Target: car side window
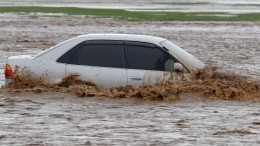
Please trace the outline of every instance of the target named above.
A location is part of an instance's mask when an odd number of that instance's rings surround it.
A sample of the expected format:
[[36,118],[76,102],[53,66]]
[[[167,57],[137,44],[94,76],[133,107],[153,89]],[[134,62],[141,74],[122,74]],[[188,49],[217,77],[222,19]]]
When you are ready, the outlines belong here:
[[80,43],[74,47],[72,48],[60,57],[57,61],[57,62],[62,63],[68,63],[73,56],[78,50],[78,49],[82,47],[83,44],[84,46],[84,42],[82,42]]
[[127,68],[134,69],[150,70],[165,71],[174,71],[173,67],[173,63],[178,62],[174,60],[176,59],[171,58],[170,55],[163,51],[162,50],[162,49],[157,46],[153,45],[135,44],[128,43],[130,44],[126,44],[127,48]]
[[95,66],[105,67],[122,68],[124,67],[123,62],[123,44],[107,44],[85,43],[73,57],[69,63],[70,64],[82,65]]

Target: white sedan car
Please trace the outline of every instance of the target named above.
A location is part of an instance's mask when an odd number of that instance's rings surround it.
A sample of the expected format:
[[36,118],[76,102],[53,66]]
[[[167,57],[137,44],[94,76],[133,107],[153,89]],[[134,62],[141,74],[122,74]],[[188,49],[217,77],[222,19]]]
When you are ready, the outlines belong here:
[[63,78],[73,74],[79,75],[79,78],[83,80],[87,80],[102,86],[109,87],[124,86],[129,85],[134,86],[138,86],[146,84],[152,84],[179,78],[180,74],[190,74],[204,67],[204,64],[196,58],[171,42],[163,38],[151,36],[126,34],[89,34],[75,37],[50,48],[39,54],[34,56],[28,55],[15,56],[8,58],[6,65],[5,71],[6,85],[11,81],[11,77],[16,67],[19,67],[17,72],[20,76],[24,76],[30,72],[30,76],[43,79],[47,82],[52,83],[60,82]]

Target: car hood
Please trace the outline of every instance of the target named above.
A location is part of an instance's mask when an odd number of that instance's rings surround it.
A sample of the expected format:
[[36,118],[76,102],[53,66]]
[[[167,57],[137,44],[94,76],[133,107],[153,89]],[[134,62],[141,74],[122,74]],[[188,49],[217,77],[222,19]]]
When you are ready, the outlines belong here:
[[194,73],[198,72],[198,70],[203,68],[204,66],[205,68],[205,64],[195,57],[189,53],[177,46],[171,42],[167,40],[163,41],[160,44],[168,50],[169,50],[169,52],[185,66],[189,71]]

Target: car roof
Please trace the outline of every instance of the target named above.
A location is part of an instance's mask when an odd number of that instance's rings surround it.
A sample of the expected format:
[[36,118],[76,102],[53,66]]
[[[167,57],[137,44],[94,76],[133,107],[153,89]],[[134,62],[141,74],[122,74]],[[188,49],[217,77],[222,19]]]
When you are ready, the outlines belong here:
[[159,37],[151,36],[147,35],[143,35],[127,34],[119,34],[103,33],[99,33],[97,34],[93,34],[81,35],[77,37],[77,38],[85,40],[118,40],[131,41],[135,41],[151,43],[158,45],[160,45],[160,42],[166,40],[166,39]]

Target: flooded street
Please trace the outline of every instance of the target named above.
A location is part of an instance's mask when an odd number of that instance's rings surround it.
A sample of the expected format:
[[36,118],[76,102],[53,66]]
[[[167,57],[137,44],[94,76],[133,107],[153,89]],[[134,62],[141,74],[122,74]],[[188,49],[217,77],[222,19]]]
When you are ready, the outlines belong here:
[[[1,88],[0,93],[0,145],[7,145],[132,145],[219,145],[227,144],[234,145],[260,145],[260,103],[251,101],[227,101],[209,98],[190,93],[181,95],[176,101],[149,101],[131,97],[122,99],[103,97],[87,97],[81,98],[71,93],[51,92],[36,93],[30,92],[7,92]],[[124,33],[152,35],[167,38],[204,62],[210,60],[219,66],[222,71],[235,73],[253,80],[260,81],[260,22],[152,22],[130,22],[105,18],[96,18],[81,16],[74,16],[43,14],[0,14],[0,84],[4,85],[4,67],[6,58],[14,55],[29,54],[34,55],[62,41],[78,35],[92,33]]]
[[17,15],[9,14],[0,14],[1,25],[0,30],[1,34],[0,39],[1,42],[0,47],[0,67],[5,65],[3,65],[7,57],[15,55],[29,54],[33,55],[54,45],[75,36],[90,33],[125,33],[151,35],[163,37],[173,42],[198,58],[204,62],[211,60],[224,70],[234,72],[244,76],[248,76],[260,80],[260,62],[260,22],[180,22],[176,21],[172,22],[155,22],[151,21],[143,22],[133,22],[121,21],[108,18],[94,18],[82,16],[70,16],[46,14]]
[[259,145],[260,141],[259,137],[260,125],[259,119],[260,115],[259,103],[247,102],[205,100],[192,95],[188,95],[182,96],[180,101],[172,102],[145,101],[136,99],[113,99],[97,97],[83,98],[79,98],[72,95],[57,93],[44,93],[42,94],[21,93],[17,94],[8,94],[1,95],[0,108],[1,108],[0,143],[4,145],[15,144],[23,145],[30,144],[57,145],[157,145],[174,145],[178,144],[191,145],[211,145],[226,144],[237,145],[241,144],[252,145]]

